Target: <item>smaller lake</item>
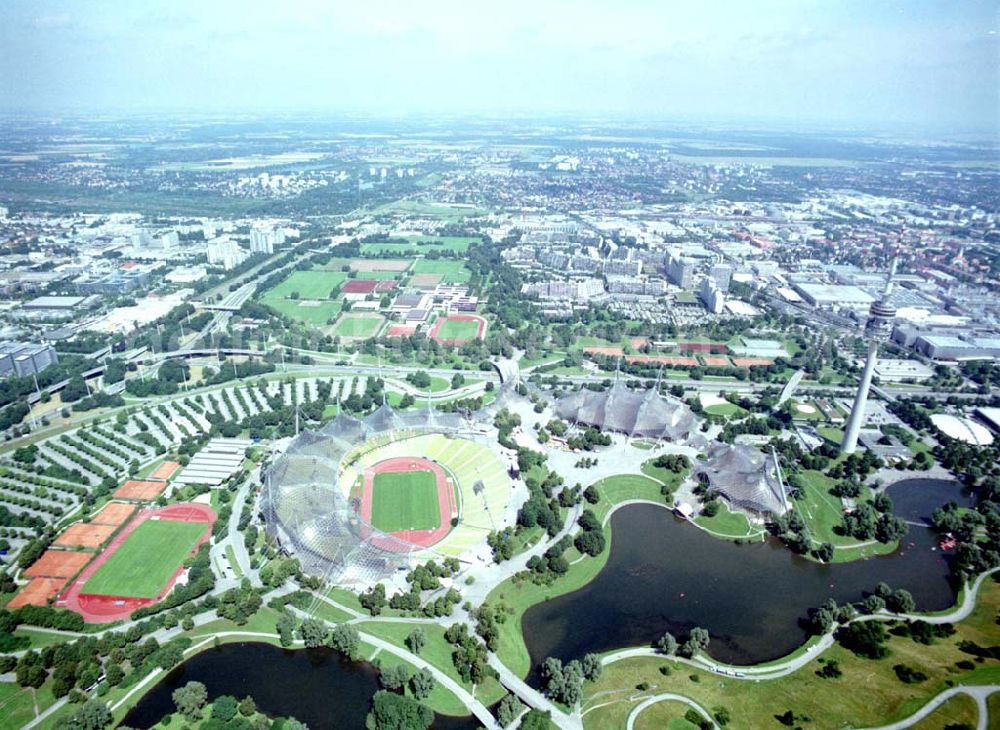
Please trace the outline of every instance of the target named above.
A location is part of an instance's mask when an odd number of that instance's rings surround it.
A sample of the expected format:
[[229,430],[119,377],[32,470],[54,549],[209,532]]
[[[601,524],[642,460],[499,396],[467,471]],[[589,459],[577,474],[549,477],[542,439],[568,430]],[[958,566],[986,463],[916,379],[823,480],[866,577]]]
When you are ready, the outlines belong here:
[[975,495],[958,482],[938,479],[908,479],[889,486],[885,491],[894,502],[893,513],[909,522],[922,522],[930,526],[933,510],[953,501],[961,507],[974,507],[976,503]]
[[[175,711],[171,692],[190,681],[199,681],[207,686],[209,701],[227,693],[239,699],[251,695],[260,710],[271,717],[292,716],[305,723],[313,730],[340,728],[363,728],[373,694],[380,689],[377,670],[368,662],[352,662],[330,648],[288,650],[262,643],[228,644],[199,653],[173,670],[147,693],[123,720],[124,725],[140,729],[151,728],[165,715]],[[436,715],[433,727],[439,730],[470,730],[481,726],[472,716],[459,718]]]

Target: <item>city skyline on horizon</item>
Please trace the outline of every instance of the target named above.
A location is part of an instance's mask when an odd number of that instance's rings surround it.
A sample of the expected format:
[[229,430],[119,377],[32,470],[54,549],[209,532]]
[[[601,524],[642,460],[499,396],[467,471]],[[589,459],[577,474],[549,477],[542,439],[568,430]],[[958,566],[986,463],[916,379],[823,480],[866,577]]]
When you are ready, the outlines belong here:
[[208,114],[363,114],[373,116],[482,116],[556,118],[568,115],[619,120],[696,121],[813,127],[985,133],[995,138],[1000,128],[1000,69],[997,38],[998,16],[990,2],[965,2],[958,8],[923,2],[887,2],[880,5],[770,2],[748,9],[732,2],[664,7],[641,0],[613,8],[597,3],[472,8],[453,3],[405,4],[393,0],[365,7],[294,0],[277,12],[254,5],[245,8],[226,2],[202,9],[189,2],[153,2],[140,8],[114,1],[96,6],[64,0],[36,3],[10,2],[0,10],[0,40],[10,51],[0,63],[0,114],[8,116],[58,114],[151,114],[195,110]]

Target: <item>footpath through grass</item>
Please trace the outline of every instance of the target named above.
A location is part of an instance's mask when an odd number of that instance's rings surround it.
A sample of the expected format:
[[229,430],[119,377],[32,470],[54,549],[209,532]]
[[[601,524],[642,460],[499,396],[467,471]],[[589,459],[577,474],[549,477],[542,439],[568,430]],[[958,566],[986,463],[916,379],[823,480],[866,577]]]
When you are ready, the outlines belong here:
[[137,527],[111,556],[86,583],[82,592],[86,594],[140,598],[155,598],[188,556],[207,529],[206,523],[184,522],[168,520],[146,520]]
[[[497,680],[490,678],[478,686],[463,681],[455,668],[452,658],[452,645],[446,641],[444,627],[426,623],[406,623],[369,621],[357,624],[359,630],[390,642],[407,650],[405,638],[418,627],[423,631],[426,642],[418,656],[450,677],[488,707],[499,700],[507,693]],[[441,714],[454,715],[469,715],[469,710],[454,694],[439,684],[425,704]],[[404,662],[396,656],[381,653],[383,667]],[[411,664],[411,674],[417,670]]]
[[[990,579],[983,584],[976,609],[966,621],[956,625],[956,635],[936,639],[928,646],[906,637],[892,635],[886,645],[890,655],[878,660],[861,658],[837,644],[818,657],[825,663],[836,661],[842,677],[827,680],[815,674],[823,665],[816,659],[792,674],[775,680],[739,681],[675,663],[664,657],[646,657],[619,661],[605,667],[600,680],[585,685],[584,709],[606,702],[608,697],[627,698],[630,694],[681,693],[711,710],[724,705],[732,715],[731,727],[763,728],[779,726],[773,717],[789,711],[810,717],[808,727],[814,730],[878,726],[907,717],[951,685],[979,685],[1000,683],[1000,663],[995,659],[976,660],[975,653],[997,646],[996,614],[1000,608],[1000,584]],[[584,716],[585,728],[622,727],[635,702],[627,700],[589,711]],[[926,673],[927,679],[911,684],[902,683],[893,668],[899,663]],[[635,687],[644,682],[655,688],[648,693],[636,693]],[[669,675],[661,674],[660,667],[669,667]]]

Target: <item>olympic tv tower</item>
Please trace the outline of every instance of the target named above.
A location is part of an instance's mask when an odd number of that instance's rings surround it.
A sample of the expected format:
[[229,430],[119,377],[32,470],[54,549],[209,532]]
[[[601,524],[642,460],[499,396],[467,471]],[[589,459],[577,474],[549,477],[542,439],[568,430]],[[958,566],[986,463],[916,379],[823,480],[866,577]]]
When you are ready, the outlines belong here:
[[859,434],[863,422],[874,370],[876,365],[879,344],[888,340],[891,333],[896,310],[889,302],[898,260],[894,257],[892,261],[884,290],[881,298],[871,304],[865,327],[865,336],[868,341],[868,352],[860,383],[847,424],[840,449],[841,453],[850,454],[856,451]]

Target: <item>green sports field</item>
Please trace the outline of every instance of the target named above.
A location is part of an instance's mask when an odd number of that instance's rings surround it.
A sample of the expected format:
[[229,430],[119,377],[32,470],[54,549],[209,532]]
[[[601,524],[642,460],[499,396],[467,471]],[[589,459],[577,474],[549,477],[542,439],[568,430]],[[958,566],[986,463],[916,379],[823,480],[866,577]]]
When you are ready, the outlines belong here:
[[354,339],[367,339],[375,336],[383,325],[384,319],[381,315],[366,313],[344,313],[333,328],[333,334],[340,337]]
[[[340,300],[330,299],[331,295],[348,278],[344,272],[336,271],[311,270],[294,272],[276,286],[263,294],[260,301],[289,317],[313,324],[324,323],[341,310]],[[297,298],[291,298],[297,293]]]
[[428,530],[440,527],[440,517],[435,474],[429,471],[413,471],[409,472],[388,472],[376,474],[373,483],[372,508],[372,526],[385,532],[394,532],[408,530]]
[[421,258],[416,261],[410,271],[416,274],[426,273],[441,274],[443,283],[464,283],[470,281],[471,273],[465,266],[464,262],[450,259],[431,259]]
[[443,321],[435,336],[439,340],[472,340],[476,339],[479,329],[479,321],[455,320],[448,319]]
[[82,593],[86,594],[142,598],[155,598],[193,549],[208,527],[206,523],[172,521],[168,520],[147,520],[139,525],[110,557],[85,584]]

